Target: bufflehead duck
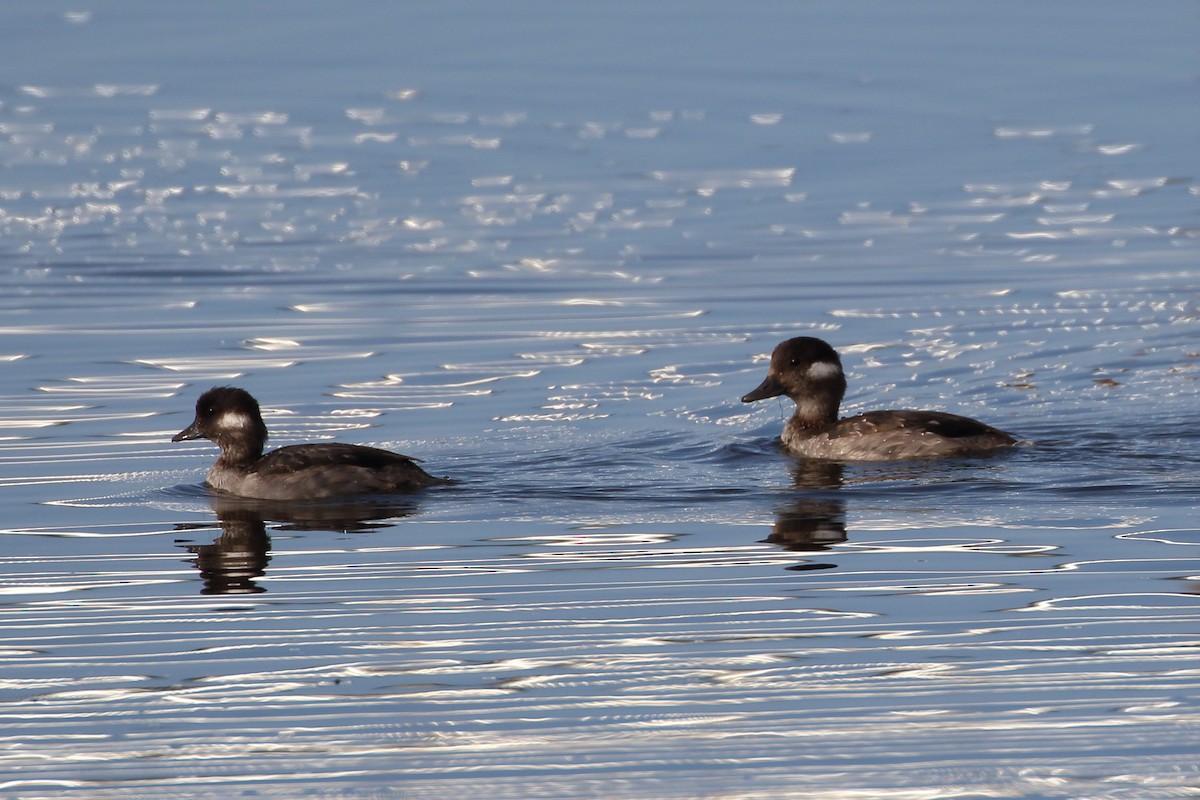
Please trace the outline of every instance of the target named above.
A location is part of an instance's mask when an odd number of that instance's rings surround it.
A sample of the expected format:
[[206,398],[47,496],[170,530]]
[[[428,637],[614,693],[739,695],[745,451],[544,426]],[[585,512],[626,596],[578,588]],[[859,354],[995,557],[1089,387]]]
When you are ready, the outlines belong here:
[[222,452],[207,474],[206,484],[214,489],[243,497],[271,500],[298,501],[362,494],[407,492],[451,481],[429,475],[408,456],[366,446],[337,443],[319,443],[287,446],[262,454],[268,435],[257,401],[246,391],[232,387],[217,387],[204,392],[197,401],[195,418],[192,424],[172,438],[173,442],[206,438],[218,444]]
[[767,377],[758,387],[741,398],[746,403],[783,395],[796,402],[795,412],[786,424],[781,438],[785,446],[797,454],[813,458],[878,461],[928,457],[957,456],[1010,446],[1017,442],[1011,435],[973,419],[945,412],[905,410],[873,411],[838,420],[838,410],[846,389],[846,381],[838,353],[825,341],[812,337],[796,337],[780,343],[773,351]]

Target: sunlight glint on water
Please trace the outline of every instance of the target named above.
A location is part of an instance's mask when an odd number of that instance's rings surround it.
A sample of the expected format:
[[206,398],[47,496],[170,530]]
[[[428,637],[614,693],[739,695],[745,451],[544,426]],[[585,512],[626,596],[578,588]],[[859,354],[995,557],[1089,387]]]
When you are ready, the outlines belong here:
[[[195,10],[138,2],[86,12],[58,5],[0,12],[21,74],[0,92],[0,482],[7,514],[0,534],[1,796],[36,798],[418,797],[733,798],[1182,796],[1197,786],[1197,346],[1194,8],[1181,2],[1150,16],[1114,3],[962,7],[940,2],[744,9],[709,3],[631,8],[466,7],[453,14],[340,4],[336,13],[222,2]],[[844,411],[920,406],[966,413],[1018,434],[1027,444],[999,457],[941,463],[803,464],[777,452],[786,403],[741,404],[777,341],[800,333],[825,338],[841,351],[850,384]],[[217,383],[244,386],[260,400],[275,445],[337,439],[397,449],[462,482],[414,496],[306,508],[211,497],[200,484],[216,448],[207,441],[171,444],[201,391]]]

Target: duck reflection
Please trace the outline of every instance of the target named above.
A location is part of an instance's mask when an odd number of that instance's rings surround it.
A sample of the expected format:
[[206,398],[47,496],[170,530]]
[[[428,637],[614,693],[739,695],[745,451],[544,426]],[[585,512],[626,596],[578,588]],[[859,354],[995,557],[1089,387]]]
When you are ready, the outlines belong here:
[[793,463],[793,485],[804,492],[777,510],[775,525],[765,541],[782,547],[788,550],[806,552],[826,550],[833,545],[847,541],[845,500],[837,494],[843,483],[843,464],[799,459]]
[[[269,561],[270,539],[267,534],[264,518],[250,511],[238,511],[218,516],[222,533],[210,544],[185,544],[185,549],[196,556],[192,561],[200,572],[204,584],[201,594],[250,594],[266,591],[254,581],[264,575]],[[210,525],[178,526],[183,529],[206,528]]]
[[[390,527],[395,519],[413,514],[417,508],[414,503],[394,500],[345,504],[303,504],[274,502],[227,496],[211,496],[210,504],[217,516],[222,533],[210,544],[181,544],[195,558],[190,560],[199,570],[203,583],[201,594],[253,594],[267,591],[256,581],[266,574],[271,541],[267,531],[267,521],[282,523],[271,527],[277,531],[313,531],[358,532]],[[211,523],[179,525],[176,530],[211,529]]]

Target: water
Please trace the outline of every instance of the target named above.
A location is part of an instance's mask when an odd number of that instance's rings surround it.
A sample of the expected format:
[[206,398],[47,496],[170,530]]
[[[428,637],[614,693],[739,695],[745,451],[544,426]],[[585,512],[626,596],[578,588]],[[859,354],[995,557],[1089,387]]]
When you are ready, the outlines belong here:
[[[24,798],[458,797],[466,793],[519,798],[1171,797],[1195,794],[1197,774],[1197,361],[1196,5],[1176,1],[1146,12],[1118,3],[888,3],[428,6],[210,3],[188,8],[131,2],[91,9],[56,2],[2,11],[8,71],[0,96],[0,480],[7,512],[0,539],[1,795]],[[927,406],[976,415],[1033,443],[1003,456],[933,464],[803,465],[776,451],[782,404],[740,405],[780,338],[819,334],[841,349],[851,381],[846,410]],[[169,443],[205,387],[241,384],[262,401],[275,444],[335,438],[407,451],[462,483],[391,502],[301,509],[210,498],[200,485],[213,446]]]

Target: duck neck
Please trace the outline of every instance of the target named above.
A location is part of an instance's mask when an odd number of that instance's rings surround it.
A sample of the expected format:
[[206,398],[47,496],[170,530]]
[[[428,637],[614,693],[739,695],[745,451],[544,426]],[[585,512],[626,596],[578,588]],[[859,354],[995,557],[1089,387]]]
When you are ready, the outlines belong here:
[[232,467],[240,467],[249,465],[258,460],[262,457],[265,440],[257,437],[248,438],[243,436],[229,438],[218,441],[221,451],[220,460],[226,465]]
[[793,416],[789,421],[788,427],[808,435],[813,435],[828,427],[837,421],[840,398],[836,397],[823,398],[814,396],[805,396],[795,399],[796,407]]

